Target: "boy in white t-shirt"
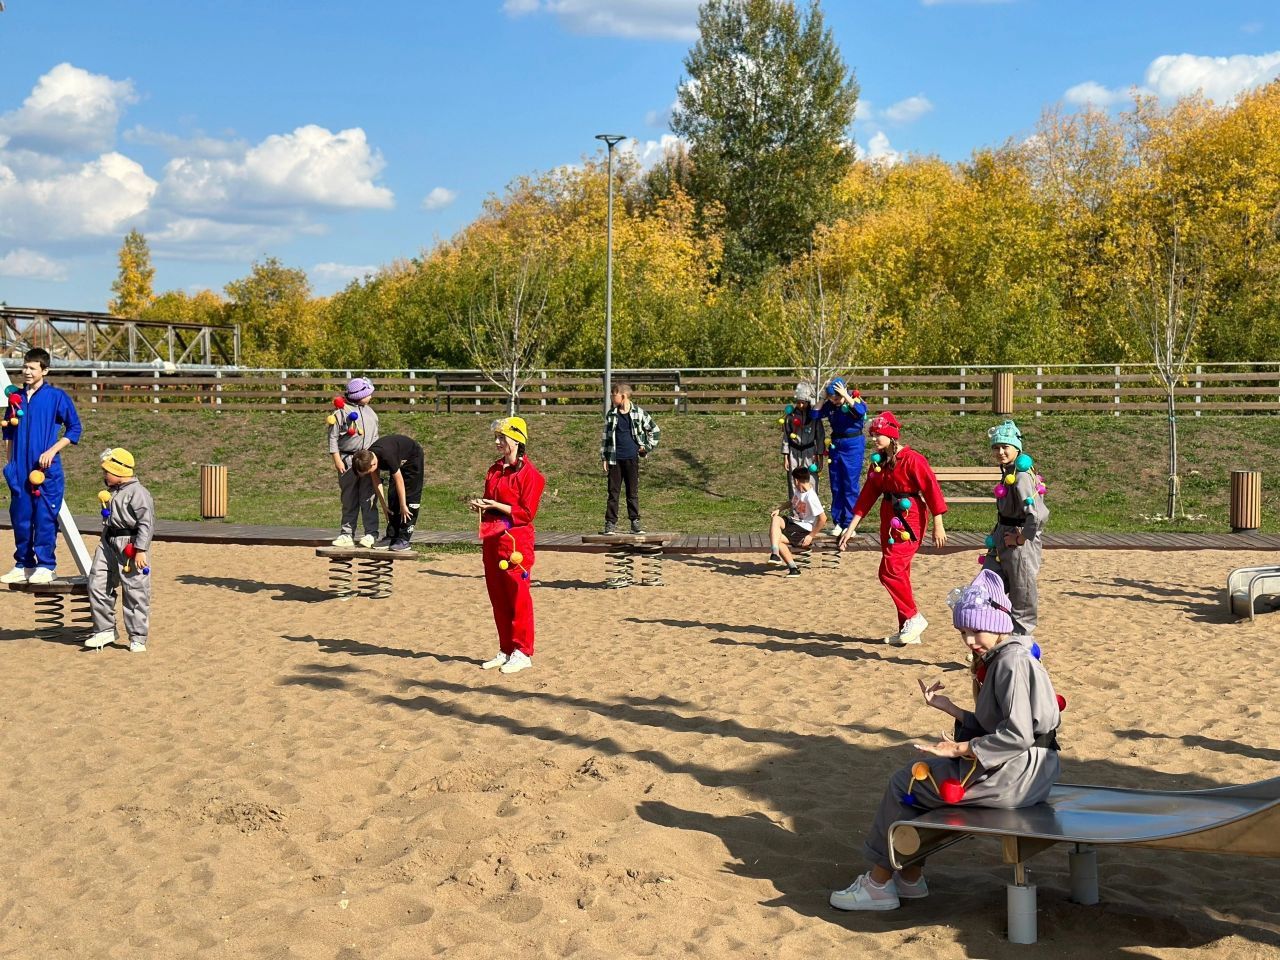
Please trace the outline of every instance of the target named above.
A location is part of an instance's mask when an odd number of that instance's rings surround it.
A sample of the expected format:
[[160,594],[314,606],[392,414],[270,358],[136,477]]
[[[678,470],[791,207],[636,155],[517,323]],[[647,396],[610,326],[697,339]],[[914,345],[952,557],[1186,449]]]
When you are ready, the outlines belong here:
[[801,466],[791,470],[794,493],[788,505],[771,511],[771,528],[770,533],[771,551],[768,563],[777,566],[785,563],[788,568],[788,576],[799,576],[800,572],[790,548],[794,546],[807,548],[811,546],[815,531],[821,531],[825,525],[826,515],[814,488],[813,475],[807,467]]

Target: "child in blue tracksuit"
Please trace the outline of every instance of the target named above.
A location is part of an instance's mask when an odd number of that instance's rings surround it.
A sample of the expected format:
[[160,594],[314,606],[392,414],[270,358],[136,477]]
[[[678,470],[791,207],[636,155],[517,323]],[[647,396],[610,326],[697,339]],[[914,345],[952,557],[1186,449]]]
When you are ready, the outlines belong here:
[[859,495],[865,444],[863,432],[867,408],[857,391],[850,395],[842,378],[837,377],[827,384],[825,390],[827,398],[817,414],[829,422],[829,482],[831,489],[831,517],[835,526],[834,534],[838,536],[852,523],[855,505]]
[[22,369],[22,388],[6,387],[5,396],[3,438],[8,446],[4,475],[10,491],[10,515],[15,536],[14,569],[0,577],[0,583],[30,582],[42,583],[53,581],[56,567],[55,551],[58,534],[58,516],[63,502],[64,477],[59,455],[66,446],[79,442],[82,427],[73,403],[65,392],[44,381],[52,359],[47,351],[37,348],[26,352]]

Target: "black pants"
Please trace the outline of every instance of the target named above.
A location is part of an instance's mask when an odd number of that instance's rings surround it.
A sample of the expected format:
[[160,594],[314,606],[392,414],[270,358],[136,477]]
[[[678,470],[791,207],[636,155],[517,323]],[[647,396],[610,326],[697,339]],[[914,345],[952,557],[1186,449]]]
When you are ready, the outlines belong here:
[[408,510],[408,523],[401,520],[401,507],[393,476],[388,479],[388,497],[389,515],[386,536],[393,540],[408,540],[413,532],[419,514],[424,480],[424,457],[420,447],[412,459],[402,464],[401,471]]
[[619,460],[609,466],[608,477],[608,495],[605,518],[607,524],[616,523],[618,515],[618,504],[620,488],[625,482],[628,518],[633,521],[641,519],[638,500],[638,459]]

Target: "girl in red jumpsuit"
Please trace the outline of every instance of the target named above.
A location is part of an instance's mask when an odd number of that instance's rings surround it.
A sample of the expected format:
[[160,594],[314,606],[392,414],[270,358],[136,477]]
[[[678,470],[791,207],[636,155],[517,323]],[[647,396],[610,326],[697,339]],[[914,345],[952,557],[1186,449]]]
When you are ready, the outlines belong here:
[[503,674],[519,672],[531,666],[534,646],[534,620],[529,578],[534,561],[534,521],[545,485],[545,478],[525,455],[529,427],[522,417],[508,417],[493,424],[498,459],[487,471],[483,498],[471,501],[470,508],[480,514],[480,534],[486,582],[499,638],[500,652],[482,665],[484,670],[499,668]]
[[866,480],[855,505],[852,522],[840,538],[840,549],[844,548],[877,497],[883,497],[880,512],[880,537],[882,556],[878,577],[889,593],[897,609],[899,631],[885,638],[885,642],[894,645],[919,644],[928,622],[919,612],[914,601],[910,576],[912,559],[919,548],[925,529],[926,511],[933,515],[932,531],[935,547],[946,546],[946,534],[942,516],[948,508],[935,475],[924,456],[899,442],[901,425],[891,412],[885,411],[870,421],[869,432],[875,447]]

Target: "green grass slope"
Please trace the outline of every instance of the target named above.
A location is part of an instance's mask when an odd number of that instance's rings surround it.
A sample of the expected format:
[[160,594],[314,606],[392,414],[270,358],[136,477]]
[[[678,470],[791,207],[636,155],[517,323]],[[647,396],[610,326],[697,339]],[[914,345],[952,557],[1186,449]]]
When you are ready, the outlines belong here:
[[[1191,519],[1171,523],[1153,519],[1165,509],[1166,424],[1163,418],[1054,415],[1020,420],[1028,450],[1048,482],[1052,531],[1226,530],[1230,470],[1264,469],[1264,531],[1280,532],[1280,496],[1272,463],[1280,442],[1280,417],[1188,417],[1179,421],[1184,507]],[[230,522],[337,527],[339,512],[335,477],[324,447],[324,411],[227,413],[113,410],[82,410],[86,433],[80,446],[64,455],[69,474],[68,501],[76,513],[94,513],[101,482],[94,457],[104,448],[119,444],[133,451],[163,519],[199,519],[199,464],[220,462],[230,469]],[[642,508],[647,528],[699,533],[763,530],[768,510],[785,496],[776,415],[665,415],[657,411],[663,443],[642,467]],[[478,493],[493,451],[488,416],[387,413],[382,416],[383,431],[407,433],[423,443],[428,463],[421,529],[468,530],[474,521],[462,501]],[[595,416],[530,416],[531,455],[549,480],[537,526],[548,531],[590,531],[601,524],[605,491],[597,457],[601,420]],[[907,418],[905,440],[941,466],[989,464],[985,430],[996,421],[988,416]],[[947,517],[948,527],[959,530],[985,529],[993,518],[990,506],[955,505]],[[826,503],[828,490],[824,477],[819,490]],[[975,492],[951,484],[949,493]]]

